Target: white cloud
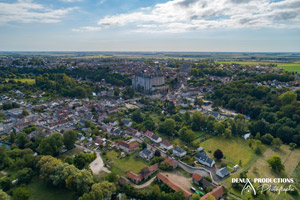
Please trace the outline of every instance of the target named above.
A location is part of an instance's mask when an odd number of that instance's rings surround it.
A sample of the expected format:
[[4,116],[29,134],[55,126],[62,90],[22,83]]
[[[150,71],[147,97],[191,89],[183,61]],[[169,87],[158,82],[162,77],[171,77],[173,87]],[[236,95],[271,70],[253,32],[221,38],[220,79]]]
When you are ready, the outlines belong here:
[[71,3],[76,2],[80,2],[84,0],[62,0],[60,1]]
[[278,2],[273,2],[270,0],[172,0],[165,3],[157,4],[152,7],[143,8],[138,11],[130,13],[107,16],[98,21],[98,28],[108,28],[118,26],[124,26],[131,24],[136,26],[135,32],[150,32],[154,33],[159,32],[170,32],[174,33],[213,28],[266,28],[270,27],[274,28],[300,28],[300,5],[299,0],[285,0]]
[[72,31],[77,32],[81,32],[94,31],[98,31],[102,29],[101,27],[85,26],[87,27],[81,27],[76,29],[72,29]]
[[41,4],[35,3],[34,4],[32,0],[19,0],[15,3],[0,3],[0,25],[6,24],[11,22],[26,23],[31,23],[35,22],[42,23],[55,23],[60,22],[61,18],[70,12],[77,8],[74,7],[72,8],[52,9],[48,8]]

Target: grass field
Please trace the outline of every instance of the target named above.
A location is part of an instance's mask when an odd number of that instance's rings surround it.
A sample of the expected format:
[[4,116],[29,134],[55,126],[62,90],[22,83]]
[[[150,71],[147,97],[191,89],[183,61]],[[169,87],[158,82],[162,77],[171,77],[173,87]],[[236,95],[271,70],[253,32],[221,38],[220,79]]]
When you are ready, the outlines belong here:
[[111,161],[109,164],[111,168],[109,169],[112,171],[120,175],[126,175],[127,171],[131,171],[135,173],[139,173],[141,169],[142,169],[149,166],[151,164],[150,163],[145,161],[140,158],[139,158],[137,153],[134,153],[125,158],[119,158],[117,157],[121,154],[113,150],[108,152],[107,152],[105,156],[102,157],[109,159]]
[[25,83],[33,85],[31,84],[35,84],[35,79],[6,79],[6,81],[13,80],[17,82],[20,81],[21,83]]
[[58,156],[58,158],[62,159],[63,160],[68,156],[72,156],[84,150],[80,149],[82,148],[76,147],[74,148],[73,149]]
[[[285,70],[293,72],[297,72],[300,73],[300,63],[273,63],[273,64],[277,64],[277,68],[283,68]],[[252,62],[248,61],[220,61],[216,63],[228,64],[233,63],[234,63],[242,65],[246,65],[255,66],[261,64],[272,64],[271,62],[262,62],[256,61]]]
[[254,153],[253,152],[248,146],[246,141],[241,138],[235,138],[227,139],[221,136],[218,137],[214,137],[205,141],[201,143],[200,142],[200,146],[204,148],[206,152],[210,151],[212,152],[207,154],[209,154],[209,156],[213,158],[213,154],[215,150],[220,149],[228,162],[229,166],[233,166],[240,163],[238,162],[241,160],[243,165],[244,165],[249,162]]
[[30,192],[30,199],[28,200],[46,200],[44,199],[51,200],[71,200],[76,199],[74,193],[66,189],[58,188],[53,187],[45,184],[37,177],[34,177],[27,187]]

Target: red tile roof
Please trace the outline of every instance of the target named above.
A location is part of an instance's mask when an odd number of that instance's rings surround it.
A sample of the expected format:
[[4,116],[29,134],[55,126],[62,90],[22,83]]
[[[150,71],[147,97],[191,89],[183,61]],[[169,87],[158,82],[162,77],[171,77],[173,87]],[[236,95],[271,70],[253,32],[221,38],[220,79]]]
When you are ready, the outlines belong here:
[[166,157],[165,160],[169,165],[174,166],[175,165],[175,161],[171,158],[170,157]]
[[170,142],[164,140],[165,141],[163,141],[160,143],[168,147],[172,145]]
[[202,197],[200,198],[203,200],[205,200],[208,196],[208,194],[210,194],[216,198],[214,199],[218,199],[221,198],[224,194],[224,188],[221,186],[218,187],[214,189],[210,192],[206,194]]
[[165,175],[161,173],[158,173],[157,176],[157,178],[166,184],[175,191],[182,190],[184,193],[186,197],[192,196],[191,195],[191,193],[182,187],[173,182]]
[[198,174],[196,173],[194,173],[192,178],[198,181],[201,180],[202,177]]
[[135,180],[136,183],[140,183],[138,182],[142,181],[143,178],[141,174],[136,174],[132,172],[129,171],[129,173],[128,171],[126,175],[129,179],[134,180]]

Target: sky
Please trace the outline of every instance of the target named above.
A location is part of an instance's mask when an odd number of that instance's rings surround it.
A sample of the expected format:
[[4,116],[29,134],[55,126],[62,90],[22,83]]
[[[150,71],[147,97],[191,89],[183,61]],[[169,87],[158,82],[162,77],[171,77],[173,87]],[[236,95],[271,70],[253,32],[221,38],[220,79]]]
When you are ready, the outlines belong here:
[[300,52],[300,0],[0,0],[0,51],[158,51],[241,52]]

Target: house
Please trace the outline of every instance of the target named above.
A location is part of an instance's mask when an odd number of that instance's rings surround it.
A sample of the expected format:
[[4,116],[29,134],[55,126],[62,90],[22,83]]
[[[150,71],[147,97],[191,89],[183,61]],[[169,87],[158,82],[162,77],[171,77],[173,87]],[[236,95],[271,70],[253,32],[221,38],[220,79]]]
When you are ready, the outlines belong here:
[[121,122],[123,122],[125,126],[130,127],[132,124],[132,122],[128,120],[124,120]]
[[98,147],[98,145],[102,146],[106,146],[106,142],[105,139],[103,139],[98,136],[97,136],[95,141],[95,145],[97,145]]
[[199,185],[200,181],[202,178],[202,176],[198,175],[200,174],[194,173],[192,177],[193,184],[194,183],[198,185]]
[[151,138],[150,138],[153,142],[158,143],[160,143],[162,140],[160,137],[154,134],[153,134]]
[[148,178],[158,170],[158,165],[159,167],[158,163],[155,164],[148,167],[143,168],[140,172],[141,176],[142,174],[143,180],[149,179]]
[[174,182],[170,179],[164,174],[160,173],[158,173],[156,179],[161,182],[165,183],[167,185],[172,189],[175,191],[182,190],[187,198],[189,198],[192,194],[187,190],[182,187],[178,184]]
[[143,176],[140,174],[136,174],[132,172],[128,171],[130,172],[127,172],[126,177],[132,181],[136,184],[140,183],[143,179]]
[[179,157],[181,157],[185,156],[187,152],[183,149],[177,146],[177,148],[176,146],[173,150],[173,154]]
[[169,150],[173,148],[173,146],[170,142],[166,141],[162,141],[160,144],[160,147],[165,150]]
[[141,131],[140,133],[138,130],[130,128],[128,128],[127,127],[126,132],[128,135],[132,135],[138,137],[142,136],[141,135]]
[[137,149],[139,146],[139,145],[136,141],[128,142],[130,143],[123,141],[122,141],[118,143],[119,148],[128,153],[132,153],[137,150]]
[[83,141],[85,138],[82,134],[78,134],[78,140]]
[[212,191],[206,194],[199,199],[204,200],[208,197],[208,194],[209,194],[215,197],[216,200],[220,200],[221,198],[224,194],[224,188],[221,186],[220,186],[216,188],[212,190]]
[[176,161],[169,157],[165,157],[165,161],[171,166],[173,167],[173,169],[177,168],[178,165]]
[[163,140],[158,136],[156,135],[152,132],[148,130],[143,134],[152,141],[156,143],[159,143]]
[[224,167],[222,168],[221,168],[216,171],[216,175],[217,175],[222,178],[224,178],[226,176],[230,175],[230,173],[228,169],[226,168],[228,167]]
[[141,151],[140,150],[139,155],[140,157],[147,161],[150,161],[153,157],[154,156],[153,152],[149,151],[151,150],[145,149]]
[[215,163],[215,161],[207,156],[205,152],[206,151],[201,151],[203,152],[197,152],[195,156],[195,159],[200,163],[209,167],[213,167]]

